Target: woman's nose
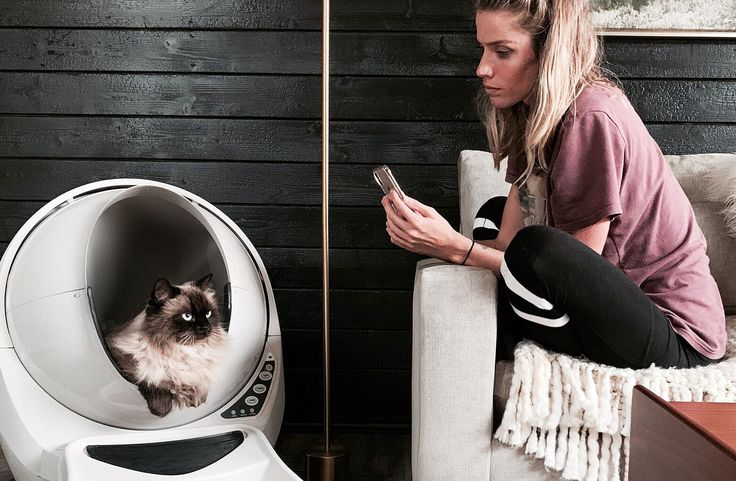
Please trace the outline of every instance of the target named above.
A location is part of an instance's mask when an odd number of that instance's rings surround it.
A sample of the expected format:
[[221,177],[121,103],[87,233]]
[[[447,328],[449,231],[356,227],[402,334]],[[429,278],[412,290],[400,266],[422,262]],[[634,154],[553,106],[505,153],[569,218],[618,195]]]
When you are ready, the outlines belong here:
[[485,61],[482,57],[476,69],[476,75],[481,78],[486,77],[493,77],[493,70],[489,62]]

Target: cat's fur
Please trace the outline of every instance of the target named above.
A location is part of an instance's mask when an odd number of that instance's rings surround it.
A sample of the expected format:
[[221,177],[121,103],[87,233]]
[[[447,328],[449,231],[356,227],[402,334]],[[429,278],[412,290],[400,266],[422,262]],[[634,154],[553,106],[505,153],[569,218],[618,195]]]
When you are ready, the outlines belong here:
[[[157,279],[147,306],[120,330],[107,337],[108,348],[122,375],[131,382],[137,385],[152,414],[162,417],[168,414],[174,405],[181,407],[196,407],[206,401],[209,389],[214,380],[218,365],[224,357],[226,348],[226,333],[219,321],[218,305],[211,285],[211,274],[196,281],[174,286],[167,279]],[[188,321],[183,318],[189,313],[193,317]],[[206,312],[211,312],[210,318],[206,317]]]

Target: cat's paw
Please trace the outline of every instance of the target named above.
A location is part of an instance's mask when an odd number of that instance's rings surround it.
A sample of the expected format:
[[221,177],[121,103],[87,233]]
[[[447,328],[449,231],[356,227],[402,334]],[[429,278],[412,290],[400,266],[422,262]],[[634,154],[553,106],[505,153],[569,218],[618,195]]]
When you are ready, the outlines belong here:
[[159,417],[164,417],[172,411],[174,396],[166,390],[145,385],[140,385],[139,390],[146,401],[150,412]]
[[192,386],[183,386],[180,391],[186,395],[182,396],[183,404],[188,407],[192,407],[196,408],[206,401],[207,396],[207,392]]

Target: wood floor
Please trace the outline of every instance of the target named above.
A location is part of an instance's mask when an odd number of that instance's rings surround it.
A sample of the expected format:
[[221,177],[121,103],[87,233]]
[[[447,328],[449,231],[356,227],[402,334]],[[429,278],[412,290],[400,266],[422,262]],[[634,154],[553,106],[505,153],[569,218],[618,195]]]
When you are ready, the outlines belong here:
[[[399,433],[350,433],[333,435],[333,445],[342,447],[349,452],[349,481],[410,481],[410,434],[401,432]],[[318,446],[322,438],[320,433],[310,433],[282,431],[275,448],[279,455],[289,467],[301,477],[305,479],[305,453],[311,448]],[[0,455],[0,481],[11,481],[12,477],[4,456]]]

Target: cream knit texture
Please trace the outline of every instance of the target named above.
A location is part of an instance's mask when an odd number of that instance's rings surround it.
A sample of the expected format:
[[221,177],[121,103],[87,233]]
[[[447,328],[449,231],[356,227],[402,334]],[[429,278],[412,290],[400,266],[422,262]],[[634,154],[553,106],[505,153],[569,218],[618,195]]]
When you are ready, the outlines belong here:
[[637,370],[616,368],[548,351],[531,342],[523,341],[515,348],[514,369],[509,396],[501,423],[494,436],[500,442],[514,446],[525,446],[526,453],[543,461],[548,470],[561,472],[561,479],[584,481],[619,481],[627,479],[632,392],[635,384],[643,385],[665,400],[676,401],[736,402],[736,315],[726,318],[728,339],[725,358],[721,362],[707,366],[688,369],[669,369],[653,367]]

